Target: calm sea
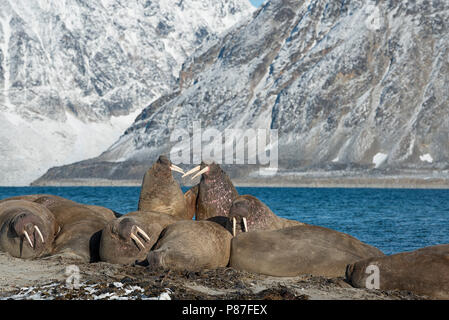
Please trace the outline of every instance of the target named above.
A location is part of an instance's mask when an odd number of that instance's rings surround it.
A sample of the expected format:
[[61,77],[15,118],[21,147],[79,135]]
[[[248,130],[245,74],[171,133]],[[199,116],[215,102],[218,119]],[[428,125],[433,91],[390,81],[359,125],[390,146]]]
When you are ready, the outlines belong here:
[[[329,228],[347,233],[390,254],[443,243],[449,244],[449,190],[338,189],[290,188],[237,188],[240,194],[252,194],[264,202],[279,216]],[[104,206],[123,214],[136,210],[139,196],[140,188],[134,187],[0,187],[0,199],[19,195],[43,193],[61,196],[82,203]]]

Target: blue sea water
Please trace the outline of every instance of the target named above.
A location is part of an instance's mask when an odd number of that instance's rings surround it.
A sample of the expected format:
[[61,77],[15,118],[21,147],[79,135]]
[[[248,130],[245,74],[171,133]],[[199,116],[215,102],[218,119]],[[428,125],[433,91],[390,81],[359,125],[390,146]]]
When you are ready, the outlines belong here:
[[[277,215],[311,224],[323,226],[347,233],[390,254],[417,249],[422,247],[444,243],[449,244],[449,190],[370,189],[333,189],[297,188],[237,188],[240,194],[250,194],[257,197],[268,205]],[[0,187],[0,199],[8,198],[13,196],[29,194],[51,194],[61,196],[82,203],[104,206],[123,214],[136,210],[139,196],[140,188],[134,187]]]

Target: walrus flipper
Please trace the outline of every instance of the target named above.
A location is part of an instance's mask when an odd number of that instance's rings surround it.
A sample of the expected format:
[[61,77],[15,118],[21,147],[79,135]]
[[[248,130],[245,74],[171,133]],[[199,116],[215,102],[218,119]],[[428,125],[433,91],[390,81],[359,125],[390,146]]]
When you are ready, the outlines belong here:
[[189,219],[193,219],[195,217],[197,202],[199,187],[199,185],[195,185],[195,186],[188,190],[184,195],[186,202],[187,211],[187,215]]

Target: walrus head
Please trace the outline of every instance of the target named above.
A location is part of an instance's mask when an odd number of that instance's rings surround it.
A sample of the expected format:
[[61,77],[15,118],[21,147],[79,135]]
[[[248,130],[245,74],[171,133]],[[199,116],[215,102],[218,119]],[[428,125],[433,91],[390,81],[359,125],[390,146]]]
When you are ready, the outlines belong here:
[[150,173],[157,177],[164,178],[169,178],[173,179],[172,175],[172,171],[178,172],[184,174],[184,171],[179,167],[173,164],[172,163],[165,155],[161,155],[156,162],[155,162],[150,170],[149,169]]
[[142,184],[138,207],[138,211],[153,211],[160,212],[176,216],[183,217],[188,215],[184,196],[178,182],[173,178],[172,171],[184,173],[182,169],[174,165],[167,157],[162,155],[145,174]]
[[101,261],[119,264],[133,264],[133,263],[145,260],[147,255],[151,248],[157,240],[157,236],[150,235],[139,226],[135,219],[128,217],[124,217],[111,221],[104,229],[101,236],[100,247],[100,257]]
[[268,211],[269,211],[268,207],[255,197],[250,195],[243,195],[238,197],[234,200],[230,209],[229,219],[231,223],[233,236],[235,236],[242,232],[246,232],[263,229],[266,225],[266,220]]
[[228,216],[230,207],[233,201],[238,195],[238,193],[229,177],[222,169],[219,165],[214,162],[210,163],[202,162],[201,165],[194,168],[185,174],[183,177],[189,175],[196,173],[191,179],[201,176],[201,180],[199,184],[199,188],[197,204],[196,220],[203,220],[218,216]]
[[54,235],[50,234],[48,227],[43,219],[26,208],[16,207],[18,208],[12,208],[3,212],[3,215],[8,217],[4,222],[1,228],[1,242],[0,246],[14,257],[29,259],[40,256],[52,242]]

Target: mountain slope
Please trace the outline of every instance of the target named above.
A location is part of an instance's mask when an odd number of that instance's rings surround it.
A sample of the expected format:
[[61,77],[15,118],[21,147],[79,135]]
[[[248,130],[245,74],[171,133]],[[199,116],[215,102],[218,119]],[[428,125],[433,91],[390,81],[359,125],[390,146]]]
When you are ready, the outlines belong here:
[[[112,167],[133,167],[132,163],[151,162],[160,152],[168,152],[173,144],[168,141],[175,128],[191,128],[194,121],[201,120],[204,127],[213,126],[220,130],[228,128],[262,128],[279,130],[279,161],[281,174],[321,172],[324,177],[333,172],[342,175],[378,174],[430,177],[435,173],[449,177],[449,119],[448,115],[449,69],[449,4],[444,1],[327,1],[323,0],[307,1],[272,0],[257,11],[250,22],[235,27],[221,38],[214,41],[208,50],[199,50],[183,65],[178,91],[146,108],[120,139],[98,158],[69,166],[70,174],[65,170],[69,167],[53,169],[39,181],[86,178],[86,169],[102,163]],[[91,170],[94,178],[115,179],[114,174],[95,174],[96,170]],[[138,178],[130,171],[120,176]]]
[[57,0],[0,0],[0,124],[0,185],[21,185],[29,183],[44,173],[49,167],[93,157],[112,144],[132,122],[145,105],[170,91],[177,82],[177,78],[183,62],[194,50],[215,37],[241,19],[250,15],[254,9],[248,1],[234,0],[159,0],[155,1],[143,0],[126,1],[122,0]]

